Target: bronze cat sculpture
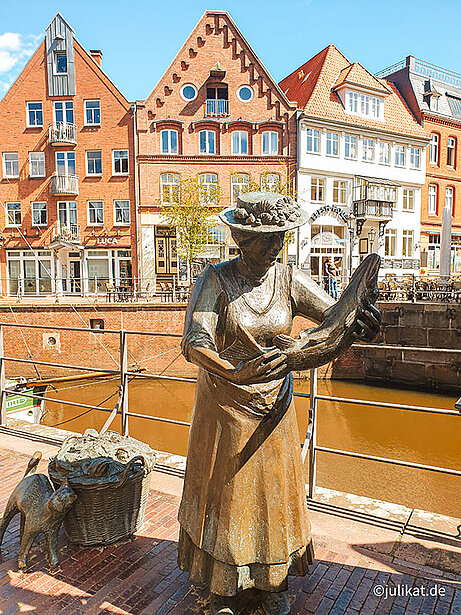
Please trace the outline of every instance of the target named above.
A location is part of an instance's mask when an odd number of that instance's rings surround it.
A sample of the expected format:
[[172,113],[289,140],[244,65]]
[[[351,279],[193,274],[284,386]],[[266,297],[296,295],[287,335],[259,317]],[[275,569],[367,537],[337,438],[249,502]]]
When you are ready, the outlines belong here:
[[37,535],[43,533],[46,539],[49,565],[52,570],[56,570],[59,566],[59,559],[57,546],[58,532],[65,515],[75,500],[77,496],[67,483],[61,486],[58,490],[54,490],[47,476],[40,474],[34,474],[42,455],[37,451],[30,460],[23,478],[11,494],[5,509],[0,526],[0,546],[7,527],[14,516],[19,512],[21,513],[20,546],[18,561],[18,569],[26,570],[28,553]]

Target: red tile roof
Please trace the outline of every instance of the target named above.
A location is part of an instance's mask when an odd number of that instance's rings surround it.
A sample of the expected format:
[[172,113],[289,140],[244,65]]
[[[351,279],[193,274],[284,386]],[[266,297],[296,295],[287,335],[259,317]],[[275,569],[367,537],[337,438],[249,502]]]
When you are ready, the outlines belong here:
[[[426,133],[409,110],[394,84],[383,79],[376,78],[359,63],[352,63],[333,45],[331,44],[280,82],[280,86],[289,100],[296,101],[299,107],[308,116],[339,121],[346,124],[377,129],[424,138]],[[384,98],[384,122],[368,118],[354,116],[347,113],[336,91],[343,84],[381,92]]]

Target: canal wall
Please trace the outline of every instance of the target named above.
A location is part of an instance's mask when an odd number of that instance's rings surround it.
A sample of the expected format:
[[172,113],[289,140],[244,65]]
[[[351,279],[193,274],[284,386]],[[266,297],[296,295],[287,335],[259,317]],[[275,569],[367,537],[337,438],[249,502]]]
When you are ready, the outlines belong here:
[[[379,302],[378,306],[382,314],[382,326],[380,336],[375,343],[404,346],[404,349],[367,348],[353,349],[334,362],[331,367],[331,377],[341,379],[350,378],[385,383],[391,382],[434,390],[461,391],[461,354],[439,352],[435,349],[461,349],[461,305],[452,303],[425,303]],[[432,352],[411,350],[418,347],[433,348]]]

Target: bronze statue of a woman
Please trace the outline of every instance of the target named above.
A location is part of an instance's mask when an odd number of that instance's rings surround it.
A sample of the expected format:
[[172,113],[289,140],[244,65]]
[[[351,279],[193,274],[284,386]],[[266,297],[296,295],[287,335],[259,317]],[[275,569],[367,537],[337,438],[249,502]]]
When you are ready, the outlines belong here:
[[[188,307],[182,344],[184,356],[200,367],[188,448],[187,469],[179,514],[180,530],[177,561],[193,582],[206,584],[211,591],[211,615],[237,614],[236,595],[247,589],[259,590],[264,613],[271,615],[287,614],[291,610],[285,593],[289,575],[305,575],[314,557],[307,511],[304,479],[302,472],[298,429],[293,401],[291,369],[304,369],[326,363],[348,348],[355,338],[371,340],[379,329],[379,313],[372,304],[379,259],[367,265],[350,283],[351,290],[337,303],[303,272],[277,262],[286,231],[305,223],[308,217],[291,198],[271,193],[256,192],[240,195],[237,208],[229,208],[219,215],[230,226],[232,235],[240,250],[240,256],[233,260],[206,268],[196,282]],[[290,338],[293,317],[299,314],[321,323],[318,328],[305,330],[297,340]]]

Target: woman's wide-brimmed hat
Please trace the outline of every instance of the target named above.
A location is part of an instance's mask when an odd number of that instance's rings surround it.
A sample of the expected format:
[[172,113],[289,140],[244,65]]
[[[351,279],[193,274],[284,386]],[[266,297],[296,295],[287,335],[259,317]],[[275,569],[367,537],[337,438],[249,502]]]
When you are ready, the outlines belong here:
[[219,213],[220,219],[232,228],[244,231],[261,233],[280,232],[296,228],[307,222],[308,216],[291,197],[270,192],[249,192],[238,195],[237,206],[228,208]]

